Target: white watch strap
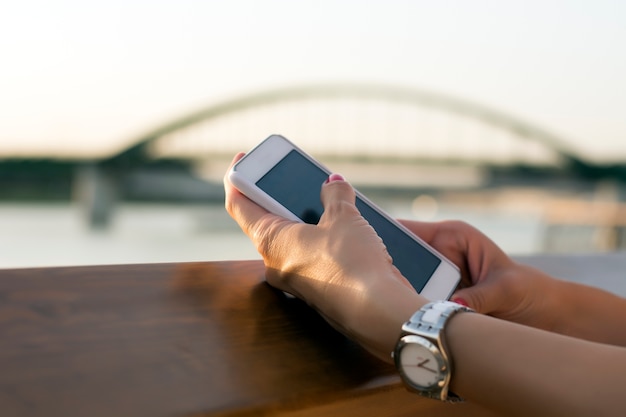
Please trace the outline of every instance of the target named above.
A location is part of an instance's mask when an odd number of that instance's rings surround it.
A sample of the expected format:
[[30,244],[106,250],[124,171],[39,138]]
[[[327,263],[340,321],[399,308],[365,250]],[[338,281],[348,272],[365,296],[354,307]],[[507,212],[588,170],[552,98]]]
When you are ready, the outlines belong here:
[[421,309],[414,313],[405,325],[411,331],[416,331],[434,339],[440,340],[440,334],[447,321],[456,313],[464,311],[470,312],[474,310],[453,302],[447,301],[438,301],[424,305]]

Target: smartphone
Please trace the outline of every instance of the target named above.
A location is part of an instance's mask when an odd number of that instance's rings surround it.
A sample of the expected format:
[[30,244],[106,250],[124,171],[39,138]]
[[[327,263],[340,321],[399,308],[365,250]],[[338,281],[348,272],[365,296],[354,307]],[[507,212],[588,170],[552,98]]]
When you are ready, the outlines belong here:
[[[295,221],[313,224],[317,224],[323,211],[320,195],[321,186],[332,172],[281,135],[272,135],[256,146],[234,165],[229,173],[229,179],[236,188],[253,201],[273,213]],[[382,239],[395,265],[403,275],[421,295],[431,300],[441,300],[449,298],[460,281],[460,273],[459,268],[437,251],[383,211],[359,192],[356,191],[356,205],[361,214],[371,225]]]

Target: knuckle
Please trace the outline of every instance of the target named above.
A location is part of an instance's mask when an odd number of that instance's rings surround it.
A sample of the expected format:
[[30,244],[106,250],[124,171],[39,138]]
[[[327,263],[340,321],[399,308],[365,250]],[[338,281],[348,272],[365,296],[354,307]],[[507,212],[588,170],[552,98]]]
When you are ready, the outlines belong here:
[[358,210],[355,205],[349,202],[341,200],[333,201],[326,205],[325,210],[331,217],[338,217],[359,215]]
[[444,231],[461,232],[470,232],[474,230],[473,226],[466,222],[461,220],[446,220],[439,223],[441,227]]

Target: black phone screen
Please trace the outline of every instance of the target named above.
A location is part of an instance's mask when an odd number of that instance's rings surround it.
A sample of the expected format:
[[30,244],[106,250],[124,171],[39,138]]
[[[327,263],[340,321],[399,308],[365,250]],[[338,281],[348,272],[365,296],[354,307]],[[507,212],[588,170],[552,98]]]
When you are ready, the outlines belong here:
[[[329,175],[295,150],[292,150],[277,164],[256,183],[257,186],[305,222],[311,224],[317,224],[323,212],[323,208],[320,198],[320,188]],[[394,264],[411,283],[417,291],[421,291],[441,262],[439,258],[384,217],[363,200],[357,196],[356,205],[362,215],[377,232],[385,244]]]

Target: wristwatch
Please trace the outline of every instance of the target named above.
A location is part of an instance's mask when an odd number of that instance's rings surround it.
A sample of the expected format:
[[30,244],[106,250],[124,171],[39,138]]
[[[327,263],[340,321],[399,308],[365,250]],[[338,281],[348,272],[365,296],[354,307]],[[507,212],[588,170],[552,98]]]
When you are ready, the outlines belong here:
[[408,322],[404,323],[400,337],[392,354],[396,367],[408,389],[429,398],[452,402],[461,401],[460,397],[448,391],[452,373],[452,362],[447,350],[444,338],[444,330],[446,322],[458,312],[472,312],[472,309],[453,302],[445,301],[438,301],[427,304],[411,316]]

